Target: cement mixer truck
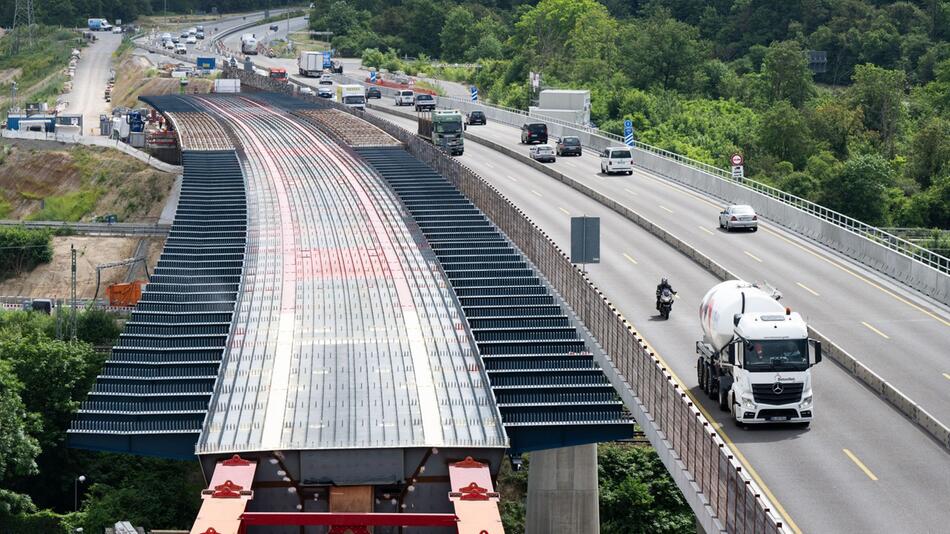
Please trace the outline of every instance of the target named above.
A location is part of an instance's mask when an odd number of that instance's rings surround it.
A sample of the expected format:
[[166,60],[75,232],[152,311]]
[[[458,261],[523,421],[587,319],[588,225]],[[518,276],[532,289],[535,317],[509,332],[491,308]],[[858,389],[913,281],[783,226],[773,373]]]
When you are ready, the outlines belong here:
[[780,293],[772,288],[767,291],[757,285],[738,280],[731,280],[715,285],[703,298],[699,313],[704,338],[696,343],[698,380],[700,387],[710,398],[718,400],[720,409],[731,413],[739,425],[762,423],[796,423],[807,427],[813,416],[813,395],[810,368],[821,360],[821,342],[808,338],[807,324],[800,315],[779,303]]

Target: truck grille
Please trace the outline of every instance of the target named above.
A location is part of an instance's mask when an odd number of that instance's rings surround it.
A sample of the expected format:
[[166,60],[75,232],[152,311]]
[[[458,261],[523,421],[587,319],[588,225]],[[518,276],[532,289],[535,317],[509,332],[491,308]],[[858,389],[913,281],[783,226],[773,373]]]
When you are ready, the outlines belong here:
[[[803,383],[779,383],[775,384],[752,384],[754,399],[756,403],[776,405],[780,405],[800,402],[802,395],[803,387]],[[781,392],[773,391],[777,384],[781,384]]]

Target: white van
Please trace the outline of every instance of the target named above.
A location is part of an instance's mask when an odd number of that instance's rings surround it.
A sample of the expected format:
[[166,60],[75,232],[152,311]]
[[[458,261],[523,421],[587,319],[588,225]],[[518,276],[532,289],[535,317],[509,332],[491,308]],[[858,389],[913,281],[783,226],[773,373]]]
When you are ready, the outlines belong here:
[[405,105],[412,106],[415,104],[415,98],[414,94],[412,90],[397,90],[395,97],[395,106],[401,106]]
[[600,164],[601,172],[605,174],[622,173],[633,174],[632,152],[629,147],[608,147],[600,154]]

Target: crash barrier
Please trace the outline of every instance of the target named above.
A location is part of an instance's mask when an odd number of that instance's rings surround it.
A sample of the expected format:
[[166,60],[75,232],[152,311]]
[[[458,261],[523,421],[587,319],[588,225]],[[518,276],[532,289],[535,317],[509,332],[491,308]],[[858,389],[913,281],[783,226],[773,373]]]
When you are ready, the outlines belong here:
[[104,147],[116,149],[141,161],[158,170],[178,174],[182,174],[182,167],[166,163],[140,150],[118,140],[104,137],[76,135],[72,134],[60,134],[53,132],[28,132],[3,129],[0,133],[1,138],[28,140],[46,141]]
[[[595,200],[633,222],[686,256],[721,280],[732,280],[741,278],[678,237],[622,203],[556,170],[549,165],[542,164],[515,150],[476,135],[467,135],[468,139],[523,162]],[[914,401],[822,334],[809,325],[809,336],[822,342],[823,354],[830,358],[919,426],[945,447],[950,448],[950,429],[925,410]],[[386,110],[398,115],[408,114],[404,111]]]
[[[950,304],[950,259],[872,226],[807,200],[752,180],[731,178],[731,172],[663,149],[634,141],[634,164],[648,171],[687,186],[725,202],[753,205],[760,216],[820,243],[870,268],[897,280],[945,304]],[[558,119],[511,108],[488,105],[462,98],[439,96],[438,107],[458,109],[465,113],[475,110],[484,111],[488,120],[520,128],[522,124],[531,120],[544,121],[548,126],[550,137],[577,136],[583,145],[599,152],[609,146],[624,145],[622,137]],[[357,84],[366,81],[343,77]]]
[[[335,103],[322,100],[326,106],[357,114],[405,144],[409,152],[451,181],[508,236],[547,278],[604,349],[607,360],[599,363],[642,428],[694,511],[705,532],[774,533],[787,531],[771,504],[709,421],[691,400],[686,391],[633,327],[583,272],[573,265],[566,254],[518,208],[474,172],[431,145],[389,121],[350,110]],[[226,68],[224,76],[239,78],[245,87],[288,94],[293,90],[286,84],[273,82],[266,77]],[[304,96],[306,100],[321,101],[314,97]]]

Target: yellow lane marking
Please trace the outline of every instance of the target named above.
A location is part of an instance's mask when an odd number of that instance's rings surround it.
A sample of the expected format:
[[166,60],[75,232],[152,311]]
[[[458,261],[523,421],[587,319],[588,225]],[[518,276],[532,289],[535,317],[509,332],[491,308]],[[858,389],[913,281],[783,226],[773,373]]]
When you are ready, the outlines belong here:
[[[863,276],[855,272],[841,264],[814,251],[768,228],[759,226],[765,231],[808,253],[879,290],[887,295],[932,318],[950,328],[950,321],[946,320],[884,288]],[[712,202],[695,193],[683,190],[667,183],[662,179],[650,176],[654,181],[669,188],[690,196],[721,211],[721,205]]]
[[662,205],[659,205],[660,208],[672,214],[673,212],[674,214],[673,210],[670,209]]
[[714,233],[710,230],[702,226],[699,226],[700,229],[710,235],[714,235]]
[[862,322],[862,324],[869,329],[886,339],[890,339],[889,336],[888,336],[881,331],[866,322]]
[[506,175],[507,178],[517,183],[519,181],[516,178],[510,175]]
[[632,257],[629,254],[625,253],[623,255],[627,260],[636,265],[639,263]]
[[539,197],[542,197],[543,195],[535,190],[531,190],[531,192]]
[[639,194],[633,191],[628,188],[625,188],[624,190],[631,195],[635,196],[639,196],[637,195]]
[[762,229],[814,256],[824,261],[862,281],[904,304],[932,318],[946,326],[950,326],[950,322],[911,302],[896,294],[889,290],[884,288],[863,276],[856,273],[835,261],[825,257],[767,228]]
[[943,375],[946,379],[950,380],[950,374],[946,373],[943,373]]
[[566,209],[562,207],[559,207],[559,210],[563,212],[564,214],[569,215],[570,215],[570,212]]
[[812,295],[817,297],[821,295],[818,293],[806,286],[800,282],[795,282],[798,286],[812,294]]
[[753,259],[761,263],[762,261],[761,259],[751,253],[747,251],[744,251],[744,253]]
[[643,342],[649,351],[653,353],[675,382],[679,385],[681,390],[689,397],[693,404],[716,429],[718,434],[730,448],[734,455],[744,467],[746,471],[753,479],[788,525],[796,534],[802,534],[801,530],[782,506],[774,495],[732,440],[723,429],[723,425],[708,412],[701,402],[676,374],[665,360],[644,337]]
[[867,468],[850,450],[845,448],[843,451],[865,474],[873,481],[877,481],[878,479],[871,470]]

